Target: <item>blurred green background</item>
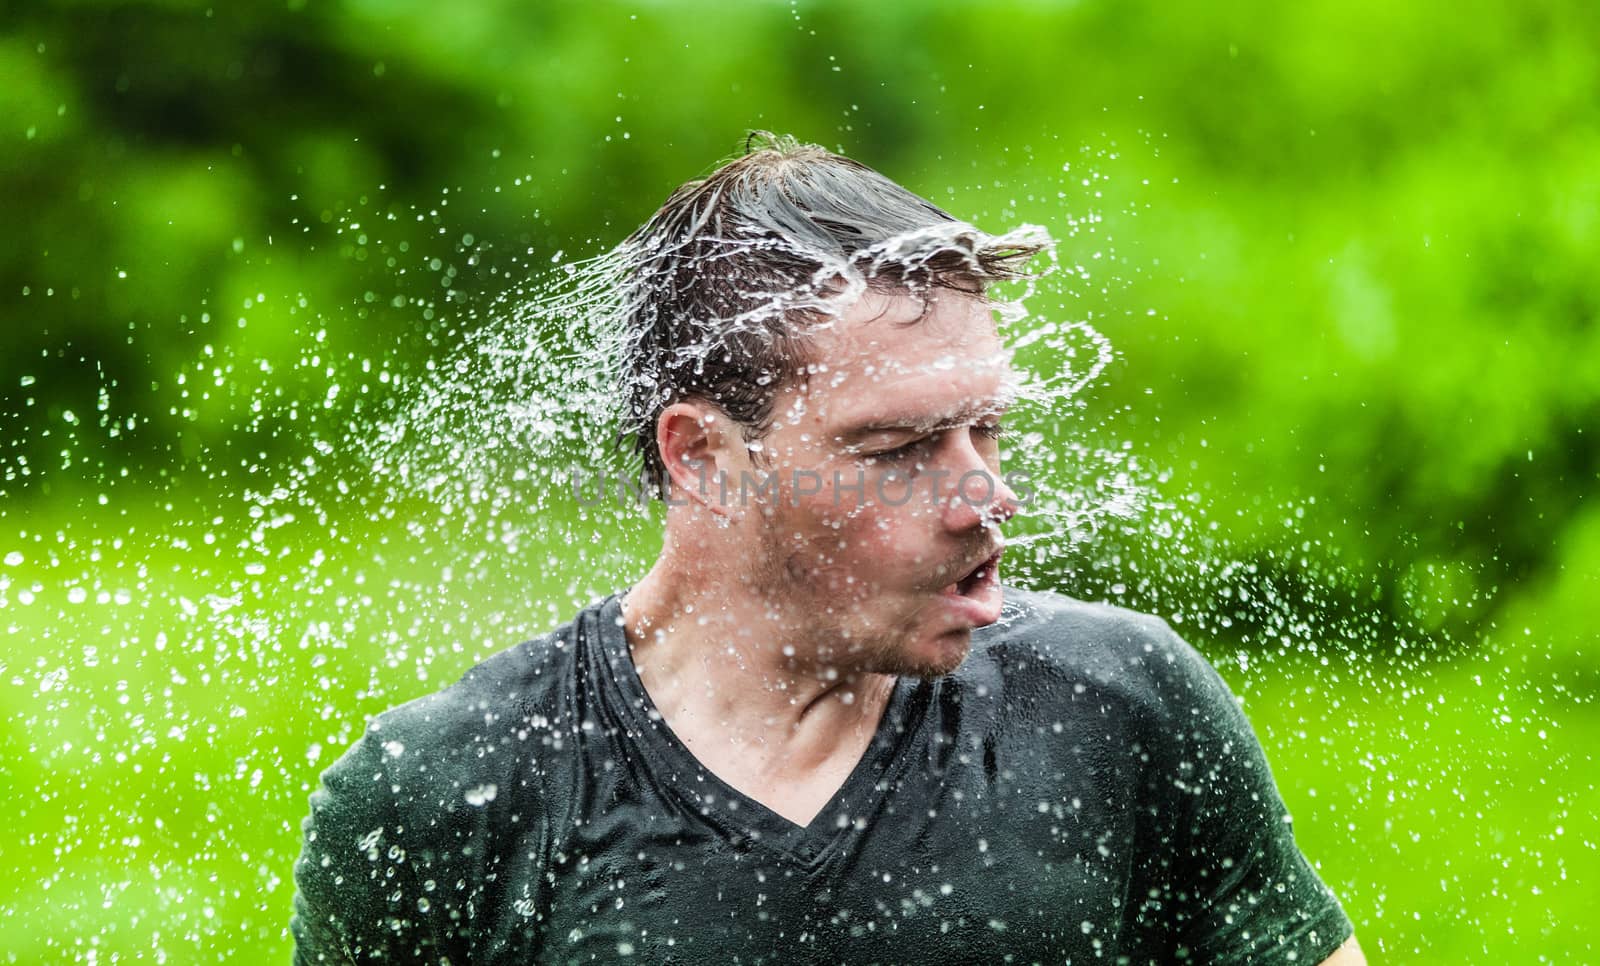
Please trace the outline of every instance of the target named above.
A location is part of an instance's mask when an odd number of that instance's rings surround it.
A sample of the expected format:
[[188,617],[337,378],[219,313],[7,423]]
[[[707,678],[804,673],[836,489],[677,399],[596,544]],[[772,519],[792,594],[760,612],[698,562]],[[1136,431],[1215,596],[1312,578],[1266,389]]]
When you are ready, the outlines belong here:
[[[323,3],[84,2],[0,5],[0,631],[0,793],[11,827],[0,840],[0,962],[282,962],[305,795],[370,714],[449,682],[479,657],[553,624],[650,557],[650,530],[589,534],[574,516],[550,546],[503,548],[472,526],[430,532],[393,494],[334,484],[346,442],[539,268],[614,245],[681,181],[705,172],[753,127],[784,131],[845,151],[987,229],[1041,223],[1060,238],[1063,269],[1033,305],[1039,317],[1090,321],[1119,353],[1068,430],[1130,448],[1194,503],[1191,533],[1158,539],[1136,525],[1026,571],[1030,583],[1162,611],[1216,661],[1260,731],[1305,849],[1344,901],[1374,962],[1574,962],[1599,960],[1600,830],[1594,749],[1600,741],[1600,504],[1600,7],[1588,2],[1156,5],[1144,3]],[[1279,595],[1266,620],[1208,566],[1221,556],[1242,564],[1253,594]],[[294,514],[246,498],[293,479],[301,497]]]

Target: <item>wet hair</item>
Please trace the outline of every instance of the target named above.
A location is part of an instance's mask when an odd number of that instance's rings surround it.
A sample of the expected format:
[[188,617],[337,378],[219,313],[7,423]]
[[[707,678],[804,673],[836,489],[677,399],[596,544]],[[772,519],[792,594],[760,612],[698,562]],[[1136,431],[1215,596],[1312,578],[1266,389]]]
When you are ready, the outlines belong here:
[[656,439],[656,421],[668,406],[688,398],[704,399],[740,426],[746,443],[760,439],[770,430],[774,395],[812,364],[807,330],[843,313],[866,288],[927,297],[931,289],[947,289],[982,298],[990,282],[1028,277],[1026,262],[1049,242],[1042,232],[1019,231],[996,237],[977,230],[861,163],[789,137],[758,131],[746,140],[744,154],[674,191],[660,209],[615,251],[623,276],[619,282],[621,413],[618,443],[642,460],[643,477],[659,496],[667,492],[668,479]]

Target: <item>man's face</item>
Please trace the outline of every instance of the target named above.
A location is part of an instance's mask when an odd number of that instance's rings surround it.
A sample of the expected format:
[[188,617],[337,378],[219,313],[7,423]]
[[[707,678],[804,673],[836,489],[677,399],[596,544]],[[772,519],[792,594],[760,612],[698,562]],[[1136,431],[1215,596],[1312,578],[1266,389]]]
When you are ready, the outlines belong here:
[[989,309],[975,297],[937,289],[926,306],[920,298],[868,292],[845,317],[814,333],[811,372],[776,395],[771,432],[761,442],[764,469],[778,477],[778,494],[753,505],[740,524],[753,549],[757,583],[766,599],[811,619],[817,632],[796,658],[836,669],[932,676],[957,667],[970,649],[971,630],[999,619],[998,549],[1003,545],[997,524],[1015,511],[1015,497],[1000,477],[998,423],[1014,388],[1014,374]]

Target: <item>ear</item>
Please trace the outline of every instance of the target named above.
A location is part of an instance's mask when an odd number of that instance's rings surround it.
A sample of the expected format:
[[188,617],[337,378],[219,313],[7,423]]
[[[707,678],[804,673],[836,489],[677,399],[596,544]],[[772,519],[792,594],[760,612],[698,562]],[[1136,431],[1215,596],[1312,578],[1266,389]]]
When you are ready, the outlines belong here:
[[731,441],[741,438],[730,419],[715,406],[699,400],[686,400],[667,407],[657,419],[656,440],[672,490],[677,490],[676,501],[669,493],[669,502],[693,501],[721,516],[728,516],[731,509],[721,497],[719,481],[738,474],[728,447]]

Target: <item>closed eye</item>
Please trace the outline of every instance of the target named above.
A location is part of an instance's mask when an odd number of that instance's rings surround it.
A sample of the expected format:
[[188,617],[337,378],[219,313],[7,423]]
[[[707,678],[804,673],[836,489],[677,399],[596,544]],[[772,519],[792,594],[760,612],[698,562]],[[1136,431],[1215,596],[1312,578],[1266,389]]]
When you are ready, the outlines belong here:
[[[867,459],[873,462],[903,463],[923,454],[929,446],[939,438],[942,432],[918,438],[893,449],[867,454]],[[971,430],[983,438],[996,440],[1010,438],[1013,434],[1000,422],[974,424]]]
[[923,437],[907,443],[893,449],[869,454],[868,459],[875,462],[885,462],[896,463],[908,461],[922,452],[931,439],[930,437]]

